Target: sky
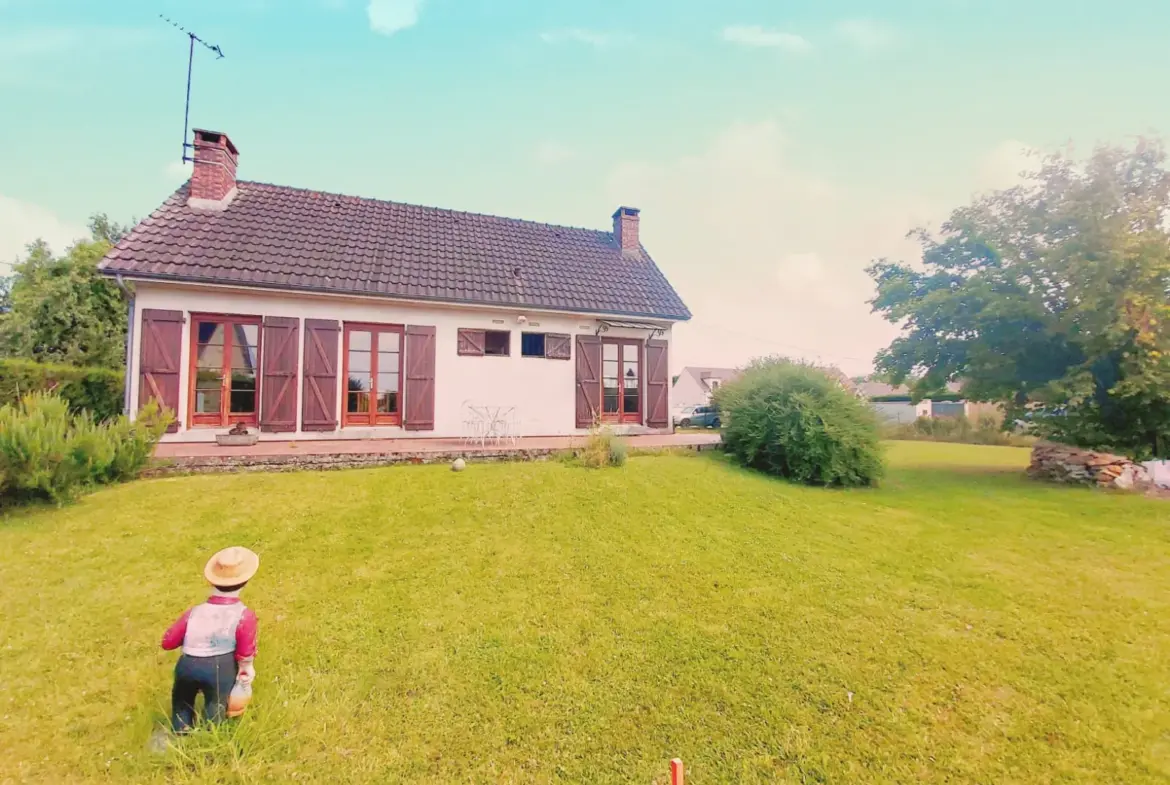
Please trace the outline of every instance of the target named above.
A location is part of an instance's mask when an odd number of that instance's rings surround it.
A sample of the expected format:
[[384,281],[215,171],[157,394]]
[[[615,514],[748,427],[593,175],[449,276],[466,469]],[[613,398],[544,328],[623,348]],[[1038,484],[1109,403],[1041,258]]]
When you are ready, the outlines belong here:
[[188,41],[161,13],[223,48],[225,59],[196,50],[191,125],[227,132],[240,150],[240,178],[606,230],[619,203],[639,207],[643,242],[695,315],[675,331],[672,365],[738,366],[754,356],[784,353],[863,374],[896,330],[871,312],[872,283],[863,270],[876,258],[917,259],[908,230],[934,226],[976,193],[1012,185],[1040,152],[1130,141],[1170,130],[1169,4],[1162,0],[722,0],[204,0],[196,4],[171,0],[0,0],[0,271],[38,236],[63,250],[97,210],[123,223],[149,214],[188,176],[180,159]]

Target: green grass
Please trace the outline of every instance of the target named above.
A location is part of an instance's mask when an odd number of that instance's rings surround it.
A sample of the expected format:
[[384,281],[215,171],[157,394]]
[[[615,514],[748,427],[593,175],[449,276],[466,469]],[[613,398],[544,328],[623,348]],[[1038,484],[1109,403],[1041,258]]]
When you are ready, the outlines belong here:
[[[891,446],[892,470],[881,489],[845,492],[798,488],[733,468],[716,457],[633,458],[623,469],[588,470],[561,463],[473,465],[459,475],[440,467],[406,467],[337,473],[200,476],[146,481],[100,491],[70,508],[15,512],[0,521],[0,782],[665,782],[669,757],[682,756],[692,782],[918,782],[1041,783],[1165,782],[1170,775],[1170,511],[1165,502],[1032,484],[1021,476],[1026,450],[899,442]],[[204,592],[199,573],[208,554],[227,544],[246,544],[262,553],[261,571],[244,595],[262,623],[255,700],[243,721],[190,737],[163,755],[147,752],[147,739],[167,711],[174,655],[156,649],[164,627]]]

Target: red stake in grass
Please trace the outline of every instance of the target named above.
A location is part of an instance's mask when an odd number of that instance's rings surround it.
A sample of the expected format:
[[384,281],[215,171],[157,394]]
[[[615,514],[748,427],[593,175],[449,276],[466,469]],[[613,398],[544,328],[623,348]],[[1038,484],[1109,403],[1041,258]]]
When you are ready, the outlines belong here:
[[684,780],[685,777],[683,761],[679,758],[671,759],[670,765],[671,779],[671,785],[685,785]]

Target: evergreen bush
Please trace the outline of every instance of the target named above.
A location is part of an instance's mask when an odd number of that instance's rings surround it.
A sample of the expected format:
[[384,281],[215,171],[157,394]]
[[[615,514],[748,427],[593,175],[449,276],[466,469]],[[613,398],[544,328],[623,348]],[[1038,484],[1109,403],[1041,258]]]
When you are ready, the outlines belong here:
[[24,397],[17,403],[0,406],[0,504],[44,500],[60,504],[73,499],[89,487],[123,481],[137,476],[146,465],[158,440],[171,420],[170,413],[161,410],[156,402],[151,401],[133,422],[121,415],[99,423],[87,412],[72,414],[64,398],[46,393],[34,393]]
[[821,368],[781,358],[767,358],[753,361],[740,377],[719,387],[714,396],[723,420],[724,449],[745,466],[807,484],[845,487],[875,485],[884,471],[877,418],[870,406],[845,389]]

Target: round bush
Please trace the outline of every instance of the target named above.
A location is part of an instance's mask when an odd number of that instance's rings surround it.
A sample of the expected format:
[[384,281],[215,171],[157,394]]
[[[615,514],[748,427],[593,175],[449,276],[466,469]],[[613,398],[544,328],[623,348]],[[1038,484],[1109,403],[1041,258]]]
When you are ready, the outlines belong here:
[[770,474],[813,485],[853,487],[875,484],[884,470],[877,418],[871,408],[816,366],[774,358],[754,361],[739,378],[720,387],[715,398],[723,419],[723,442],[726,450],[744,465]]

